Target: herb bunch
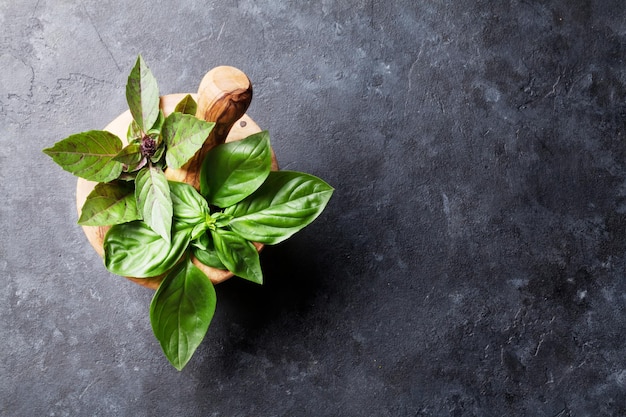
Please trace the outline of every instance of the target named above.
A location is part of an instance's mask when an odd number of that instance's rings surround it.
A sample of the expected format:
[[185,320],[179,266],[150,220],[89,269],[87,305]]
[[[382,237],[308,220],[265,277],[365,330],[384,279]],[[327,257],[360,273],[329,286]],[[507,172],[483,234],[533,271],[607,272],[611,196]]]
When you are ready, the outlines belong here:
[[104,239],[104,264],[109,271],[118,275],[139,278],[164,276],[150,304],[150,318],[153,331],[170,363],[179,371],[186,365],[205,336],[215,311],[217,294],[209,278],[192,262],[193,258],[205,265],[229,271],[242,278],[262,285],[263,279],[258,252],[253,242],[271,245],[284,241],[316,219],[326,206],[334,189],[316,176],[293,171],[271,171],[272,155],[268,131],[259,132],[242,140],[218,145],[208,152],[202,164],[199,190],[186,183],[168,181],[164,173],[167,168],[180,168],[188,162],[201,147],[215,124],[195,118],[196,104],[190,95],[186,96],[166,118],[159,108],[159,91],[155,78],[140,55],[128,78],[126,97],[133,120],[128,129],[126,147],[118,136],[106,131],[93,130],[69,136],[43,151],[62,167],[76,176],[98,183],[83,204],[78,224],[89,226],[111,226]]

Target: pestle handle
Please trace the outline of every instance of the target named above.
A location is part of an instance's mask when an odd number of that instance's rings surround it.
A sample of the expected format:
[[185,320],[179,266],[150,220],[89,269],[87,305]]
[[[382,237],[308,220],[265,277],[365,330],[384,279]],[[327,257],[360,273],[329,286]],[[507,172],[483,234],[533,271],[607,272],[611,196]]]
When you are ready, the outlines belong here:
[[244,115],[252,99],[252,85],[245,73],[238,69],[230,66],[219,66],[211,70],[203,77],[198,90],[196,117],[203,120],[216,123],[214,128],[200,150],[182,167],[178,169],[167,168],[166,175],[169,180],[185,182],[199,189],[200,185],[200,172],[203,160],[209,150],[225,141],[233,124]]

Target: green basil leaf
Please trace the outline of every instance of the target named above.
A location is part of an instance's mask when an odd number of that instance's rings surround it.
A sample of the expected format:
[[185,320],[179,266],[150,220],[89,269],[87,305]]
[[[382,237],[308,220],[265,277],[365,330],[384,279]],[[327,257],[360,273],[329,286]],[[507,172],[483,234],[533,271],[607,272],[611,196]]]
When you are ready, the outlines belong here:
[[268,132],[264,131],[252,135],[242,140],[222,144],[210,150],[205,159],[202,166],[200,179],[201,183],[201,193],[206,196],[209,203],[221,207],[228,207],[242,200],[249,195],[261,185],[267,177],[271,169],[272,158]]
[[128,143],[132,143],[134,141],[142,138],[143,134],[140,127],[135,120],[131,120],[133,121],[129,124],[129,127],[127,133],[127,137]]
[[200,238],[204,235],[206,235],[206,231],[208,228],[208,226],[206,222],[202,222],[204,223],[199,223],[194,226],[193,227],[191,234],[191,239],[195,241],[196,240]]
[[191,245],[196,248],[198,248],[202,250],[206,250],[212,243],[208,233],[204,233],[200,235],[194,240],[192,240]]
[[108,182],[117,178],[122,171],[123,165],[113,159],[122,149],[122,141],[115,135],[106,131],[93,130],[72,135],[58,142],[53,147],[42,150],[65,170],[79,177],[96,182]]
[[156,164],[159,163],[162,159],[165,152],[165,146],[164,146],[160,145],[162,146],[158,146],[153,156],[151,158],[150,156],[150,161]]
[[149,129],[147,133],[151,135],[158,135],[160,132],[164,123],[165,117],[163,112],[160,108],[159,111],[157,119],[154,123],[152,127]]
[[166,160],[168,167],[177,169],[184,165],[202,146],[213,128],[215,123],[198,119],[191,115],[175,112],[165,119],[161,133],[164,141],[167,147]]
[[173,215],[176,220],[193,225],[200,223],[205,224],[207,215],[209,215],[209,208],[205,199],[189,184],[179,182],[169,181],[169,186],[173,207]]
[[153,297],[150,307],[150,319],[154,334],[171,364],[179,371],[186,365],[205,336],[214,314],[217,302],[215,289],[206,275],[189,260],[181,263],[172,270],[162,282]]
[[251,195],[239,203],[226,209],[225,213],[234,217],[229,224],[230,228],[247,240],[269,244],[276,244],[288,238],[315,220],[323,210],[328,202],[333,192],[333,188],[321,179],[308,174],[290,171],[278,171],[270,173],[266,181]]
[[215,227],[224,228],[228,226],[233,217],[230,215],[226,214],[222,212],[216,212],[211,215],[211,216],[213,220]]
[[115,182],[111,183],[98,183],[93,190],[88,196],[82,208],[78,224],[85,226],[100,226],[118,224],[141,219],[141,215],[137,209],[133,185],[121,182]]
[[137,170],[141,168],[147,163],[147,159],[142,156],[140,144],[136,143],[132,143],[123,148],[114,159],[115,160],[122,163],[124,167],[123,171],[130,172]]
[[191,228],[184,224],[174,224],[174,230],[171,242],[164,239],[156,233],[143,221],[135,221],[112,226],[107,233],[103,242],[104,252],[104,262],[107,269],[111,272],[118,275],[141,278],[157,276],[163,274],[174,266],[182,257],[190,242]]
[[169,185],[167,180],[163,172],[159,167],[151,166],[140,170],[137,175],[135,181],[135,194],[138,208],[144,221],[157,233],[167,241],[170,239],[173,211],[173,205],[170,194]]
[[210,231],[213,239],[216,252],[220,260],[229,271],[238,276],[256,283],[262,284],[263,280],[262,271],[260,265],[259,255],[254,245],[237,234],[223,229],[218,228]]
[[174,111],[195,116],[197,109],[197,103],[190,94],[187,94],[176,106]]
[[138,171],[134,171],[132,172],[122,172],[118,178],[118,180],[128,182],[134,182]]
[[204,234],[201,238],[196,241],[194,245],[193,252],[194,257],[203,264],[211,267],[223,270],[227,269],[222,262],[217,254],[214,244],[213,240],[209,238],[208,234]]
[[136,164],[141,160],[142,156],[141,151],[141,147],[139,143],[131,143],[123,148],[113,159],[117,161],[127,165],[131,165]]
[[129,108],[133,118],[143,132],[147,132],[155,123],[159,115],[159,92],[156,79],[140,55],[139,55],[135,65],[130,73],[126,87],[126,96]]

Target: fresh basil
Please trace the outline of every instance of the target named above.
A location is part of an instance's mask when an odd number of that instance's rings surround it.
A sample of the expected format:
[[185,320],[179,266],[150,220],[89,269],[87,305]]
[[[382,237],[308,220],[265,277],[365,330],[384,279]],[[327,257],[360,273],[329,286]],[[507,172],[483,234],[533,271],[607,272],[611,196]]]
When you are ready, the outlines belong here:
[[236,233],[218,228],[210,231],[213,239],[216,253],[222,264],[226,266],[228,270],[240,277],[262,285],[263,279],[258,252],[250,241],[246,240]]
[[197,109],[197,103],[190,94],[187,94],[176,106],[174,111],[185,114],[193,115],[195,116]]
[[[199,235],[193,240],[192,239],[191,245],[192,249],[196,249],[207,250],[210,246],[212,249],[212,242],[210,238],[208,233],[203,233]],[[225,266],[224,268],[220,268],[222,269],[226,269]]]
[[114,159],[122,148],[122,141],[111,132],[92,130],[72,135],[58,142],[52,147],[42,150],[65,170],[79,177],[96,182],[108,182],[117,178],[122,171],[123,165]]
[[233,217],[230,215],[223,212],[216,212],[211,215],[211,217],[214,225],[219,228],[223,228],[227,227],[230,223]]
[[202,146],[209,135],[215,124],[198,119],[191,115],[175,112],[166,117],[162,131],[163,138],[167,147],[166,160],[168,166],[177,169],[184,165]]
[[158,116],[156,120],[152,126],[146,133],[149,135],[157,135],[157,139],[159,139],[158,136],[160,133],[164,123],[165,119],[164,112],[160,109],[159,108]]
[[211,267],[229,271],[244,279],[261,284],[263,279],[258,250],[253,242],[271,244],[280,243],[316,219],[327,204],[334,189],[321,179],[307,174],[288,171],[271,172],[272,153],[268,131],[259,132],[239,141],[222,144],[210,150],[201,164],[199,191],[188,184],[168,181],[164,172],[167,168],[180,169],[201,149],[216,124],[194,118],[198,103],[188,94],[177,104],[173,113],[166,117],[159,108],[160,99],[157,82],[140,55],[127,78],[126,97],[132,118],[126,134],[128,144],[124,148],[119,137],[105,131],[88,131],[67,137],[43,151],[64,169],[78,176],[98,183],[88,196],[82,208],[79,224],[87,226],[111,226],[103,239],[104,265],[112,273],[135,278],[164,277],[151,303],[150,316],[153,331],[169,361],[179,370],[186,365],[204,337],[215,312],[216,294],[210,279],[192,263],[191,258]]
[[123,171],[130,172],[137,171],[147,164],[147,159],[142,155],[141,150],[141,145],[138,143],[131,143],[122,149],[114,159],[119,162],[123,163]]
[[209,203],[222,208],[230,206],[244,199],[260,186],[267,177],[271,169],[272,156],[269,141],[269,135],[266,130],[239,141],[235,141],[219,145],[214,148],[206,155],[201,171],[201,193],[206,197]]
[[134,188],[126,183],[118,182],[112,183],[98,183],[93,190],[87,197],[82,209],[78,224],[85,226],[98,226],[119,224],[141,219],[141,215],[137,208],[134,192]]
[[226,270],[228,269],[223,263],[220,259],[215,249],[214,243],[212,239],[206,234],[196,241],[196,245],[193,249],[193,254],[196,259],[203,264],[207,266],[219,269]]
[[151,163],[157,164],[162,167],[162,163],[163,157],[165,153],[165,146],[162,146],[162,145],[157,147],[154,153],[149,158]]
[[195,266],[189,259],[175,267],[164,279],[155,293],[150,306],[150,319],[154,334],[171,364],[179,371],[186,365],[205,336],[215,311],[217,300],[215,290],[211,282],[202,271]]
[[106,235],[103,243],[104,251],[104,262],[107,269],[111,272],[118,275],[140,278],[152,277],[160,275],[166,272],[174,266],[182,256],[190,243],[191,229],[188,225],[175,223],[173,229],[173,235],[171,241],[165,240],[143,221],[136,221],[112,226]]
[[143,133],[140,126],[137,123],[134,119],[133,119],[129,125],[127,133],[127,137],[128,143],[132,143],[137,140],[141,139]]
[[199,239],[204,235],[206,235],[206,231],[208,230],[209,226],[207,222],[203,222],[205,223],[198,223],[194,225],[192,229],[191,236],[192,241],[195,241]]
[[268,244],[275,244],[283,241],[315,220],[327,204],[333,192],[333,188],[321,179],[308,174],[290,171],[279,171],[270,173],[266,181],[251,195],[244,200],[226,209],[225,213],[234,216],[228,225],[233,231],[248,240]]
[[148,132],[157,120],[159,113],[159,91],[156,79],[146,64],[141,56],[138,56],[136,63],[130,73],[126,87],[126,96],[130,111],[137,124],[143,132]]
[[162,170],[156,166],[152,166],[146,169],[142,169],[137,175],[135,182],[135,195],[138,209],[142,214],[143,220],[157,233],[165,240],[169,242],[173,212],[173,205],[170,194],[169,185],[167,180]]
[[210,214],[209,207],[206,201],[193,187],[188,184],[179,182],[169,181],[169,186],[173,207],[174,218],[179,221],[194,225],[200,223],[205,223],[206,219]]

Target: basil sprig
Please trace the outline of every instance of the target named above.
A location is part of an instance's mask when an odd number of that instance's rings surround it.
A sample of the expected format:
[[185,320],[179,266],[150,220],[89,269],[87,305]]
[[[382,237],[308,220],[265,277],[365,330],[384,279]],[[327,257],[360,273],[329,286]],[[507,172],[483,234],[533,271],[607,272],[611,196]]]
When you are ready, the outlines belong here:
[[[169,189],[173,206],[174,231],[170,240],[163,239],[142,221],[117,225],[111,228],[105,238],[105,264],[110,271],[123,276],[150,277],[162,274],[181,258],[184,252],[178,248],[182,235],[189,237],[190,250],[202,262],[210,266],[222,266],[241,277],[262,284],[258,253],[251,242],[275,244],[285,240],[317,218],[331,197],[334,189],[320,179],[308,174],[291,171],[270,172],[271,159],[255,168],[261,172],[268,171],[266,179],[258,188],[242,192],[235,187],[241,177],[248,178],[248,169],[234,169],[228,177],[221,174],[222,160],[240,160],[238,166],[246,166],[246,159],[256,160],[258,134],[241,140],[250,152],[241,152],[241,147],[236,148],[223,144],[211,150],[203,165],[201,184],[205,184],[208,178],[222,178],[220,182],[212,182],[218,189],[234,189],[241,201],[226,207],[219,206],[222,197],[203,196],[187,183],[169,182]],[[265,133],[264,146],[269,149],[269,141]],[[154,265],[163,263],[167,266],[160,269]]]
[[[172,204],[164,171],[167,166],[178,168],[186,163],[202,146],[215,124],[198,119],[187,113],[197,106],[190,96],[185,97],[174,112],[166,118],[159,108],[159,92],[156,79],[140,55],[128,78],[126,89],[126,97],[133,120],[129,127],[127,135],[128,145],[124,146],[121,139],[110,132],[94,130],[73,135],[56,143],[53,147],[43,150],[61,167],[75,175],[88,180],[108,184],[107,187],[96,187],[86,200],[82,210],[88,212],[79,219],[79,225],[104,226],[123,223],[140,218],[166,241],[170,239],[172,224]],[[133,182],[135,202],[131,203],[128,198],[128,186],[123,182]]]
[[177,370],[182,370],[204,338],[215,311],[216,303],[216,295],[214,287],[201,270],[194,265],[190,260],[186,259],[175,267],[161,283],[152,300],[150,308],[150,317],[153,331],[169,361]]
[[154,334],[171,364],[179,370],[186,365],[205,336],[215,311],[216,295],[210,279],[191,262],[192,258],[210,267],[225,269],[242,278],[260,284],[264,281],[258,252],[253,243],[275,244],[283,241],[315,220],[326,206],[334,189],[318,177],[293,171],[271,171],[272,157],[269,134],[265,131],[254,134],[242,140],[219,145],[208,152],[201,167],[199,191],[187,184],[167,180],[164,173],[167,167],[180,168],[202,147],[214,125],[193,117],[197,105],[190,95],[186,96],[166,118],[160,109],[157,82],[140,56],[130,74],[126,90],[128,104],[133,118],[127,133],[128,144],[124,148],[119,137],[104,131],[91,131],[71,136],[43,151],[65,170],[88,180],[99,182],[86,200],[79,221],[80,225],[111,226],[104,239],[104,264],[109,271],[119,275],[140,278],[164,276],[151,302],[150,318]]

